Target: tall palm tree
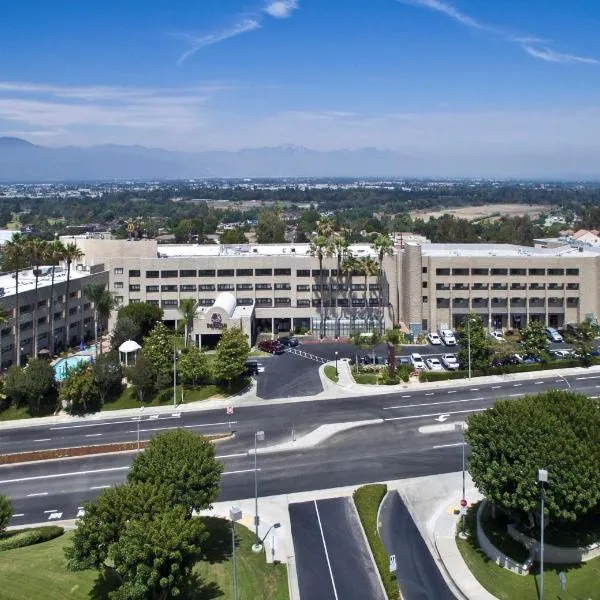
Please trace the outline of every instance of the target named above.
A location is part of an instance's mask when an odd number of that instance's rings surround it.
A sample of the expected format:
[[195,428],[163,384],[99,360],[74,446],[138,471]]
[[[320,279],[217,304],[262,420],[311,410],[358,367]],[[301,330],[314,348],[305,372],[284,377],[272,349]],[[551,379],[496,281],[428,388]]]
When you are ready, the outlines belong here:
[[[356,273],[360,272],[360,267],[358,258],[354,256],[349,249],[346,255],[342,262],[342,270],[344,274],[347,278],[348,285],[348,289],[351,290],[352,276]],[[352,327],[352,334],[356,333]],[[353,315],[353,310],[350,314]],[[351,292],[350,295],[351,298]]]
[[2,325],[6,324],[9,320],[9,316],[8,312],[3,308],[5,307],[0,306],[0,373],[2,370],[2,358],[3,354],[2,349]]
[[[107,290],[104,283],[92,283],[87,285],[84,291],[84,295],[93,303],[94,323],[94,336],[96,355],[98,352],[98,332],[100,319],[105,320],[110,316],[110,313],[116,305],[116,301],[111,293]],[[100,344],[100,352],[102,352],[102,344]]]
[[20,361],[20,310],[19,287],[19,270],[25,267],[27,258],[26,249],[27,239],[22,233],[16,233],[4,246],[4,268],[14,270],[15,284],[15,358],[14,364],[19,365]]
[[184,338],[184,347],[187,347],[189,335],[190,335],[193,325],[193,320],[196,314],[198,308],[198,304],[196,300],[192,298],[185,298],[180,301],[179,310],[180,313],[184,322],[185,329]]
[[334,233],[335,221],[330,217],[325,216],[318,221],[316,226],[317,234],[322,236],[328,240],[332,238]]
[[329,242],[324,236],[317,234],[310,243],[309,252],[310,255],[318,258],[319,264],[320,288],[321,304],[320,306],[321,310],[320,337],[323,338],[325,334],[324,286],[323,265],[323,261],[329,250]]
[[371,247],[377,252],[379,267],[378,276],[379,298],[379,304],[381,313],[380,316],[380,320],[383,321],[383,316],[385,302],[383,280],[383,270],[382,266],[383,260],[386,255],[394,255],[394,246],[392,241],[388,235],[384,234],[378,234],[372,242]]
[[[95,306],[97,314],[98,321],[102,323],[103,329],[108,322],[111,312],[119,305],[114,295],[108,290],[104,290],[103,294],[99,298]],[[100,352],[102,355],[102,336],[100,342]],[[98,349],[96,345],[96,353]],[[98,329],[96,326],[96,332]]]
[[[336,296],[339,297],[340,287],[342,278],[343,262],[349,251],[349,244],[344,232],[342,232],[334,237],[331,244],[331,251],[337,260],[337,275],[336,282],[337,292]],[[337,337],[339,337],[339,325],[336,332]]]
[[34,270],[35,284],[35,288],[33,310],[33,356],[37,358],[38,352],[38,337],[37,333],[38,329],[37,316],[38,292],[38,288],[40,269],[47,257],[47,253],[48,243],[45,241],[38,238],[31,238],[28,242],[27,247],[29,258]]
[[364,285],[365,315],[368,314],[368,279],[370,276],[377,275],[379,267],[376,261],[370,256],[364,256],[359,259],[359,269],[364,278]]
[[49,342],[50,352],[54,355],[55,349],[54,326],[55,298],[54,294],[55,278],[55,266],[63,259],[64,253],[64,245],[59,240],[54,240],[48,244],[47,251],[47,260],[52,266],[51,276],[50,297]]
[[64,246],[63,260],[65,260],[67,265],[67,277],[65,301],[65,330],[64,343],[65,349],[69,344],[69,335],[70,331],[69,324],[70,279],[71,271],[71,266],[74,261],[81,259],[84,255],[83,251],[74,243],[70,242]]

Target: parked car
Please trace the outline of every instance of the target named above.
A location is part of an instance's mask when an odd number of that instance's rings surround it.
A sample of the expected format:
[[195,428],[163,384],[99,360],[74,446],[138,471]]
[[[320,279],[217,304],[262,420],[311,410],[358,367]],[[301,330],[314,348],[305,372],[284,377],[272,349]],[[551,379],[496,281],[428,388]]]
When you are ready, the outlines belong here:
[[429,343],[433,345],[441,345],[442,341],[439,335],[435,332],[430,332],[427,336]]
[[425,362],[428,369],[432,371],[443,371],[444,369],[439,359],[435,358],[430,358],[425,361]]
[[410,357],[411,362],[413,366],[416,370],[424,370],[425,368],[425,364],[422,357],[419,353],[412,353]]
[[501,330],[495,330],[491,332],[490,333],[490,337],[492,337],[495,341],[500,342],[506,342],[506,340]]
[[259,365],[258,361],[254,360],[247,360],[245,363],[245,370],[244,375],[246,376],[250,376],[257,375],[259,372]]
[[441,359],[441,362],[444,367],[449,370],[458,370],[460,367],[457,356],[454,354],[444,354]]
[[562,343],[564,340],[562,336],[555,328],[549,327],[544,330],[548,339],[552,342],[557,343]]
[[443,329],[440,333],[441,340],[442,340],[444,344],[448,346],[457,344],[455,335],[453,331],[449,329]]
[[287,347],[295,347],[299,345],[298,339],[292,336],[285,336],[278,338],[278,342],[283,345]]
[[549,350],[548,354],[552,358],[564,359],[573,357],[573,353],[571,350],[565,349],[558,349],[556,350]]
[[283,354],[285,351],[285,347],[276,340],[263,340],[258,343],[258,347],[260,350],[274,354]]
[[399,365],[409,365],[411,364],[411,360],[410,357],[404,356],[400,356],[402,357],[396,357],[396,364]]
[[518,364],[527,364],[541,362],[536,358],[532,356],[519,354],[518,353],[511,356]]

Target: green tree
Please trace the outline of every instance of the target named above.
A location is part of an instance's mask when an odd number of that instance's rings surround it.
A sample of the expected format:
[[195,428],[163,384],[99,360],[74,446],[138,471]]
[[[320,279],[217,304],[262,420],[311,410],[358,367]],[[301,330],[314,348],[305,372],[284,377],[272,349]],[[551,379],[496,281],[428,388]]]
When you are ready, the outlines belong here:
[[323,236],[318,234],[310,241],[309,252],[310,255],[317,258],[319,262],[320,305],[320,336],[322,339],[325,335],[325,310],[324,287],[325,282],[323,272],[323,264],[324,258],[329,254],[329,241]]
[[218,496],[223,465],[215,457],[215,446],[207,439],[184,429],[175,429],[158,434],[146,445],[143,453],[136,455],[128,475],[128,481],[132,483],[146,483],[166,487],[169,491],[172,505],[181,505],[191,515],[192,510],[199,511],[209,508]]
[[185,298],[180,300],[179,310],[184,326],[184,347],[187,347],[193,326],[193,322],[198,306],[198,302],[192,298]]
[[149,398],[156,389],[156,375],[151,361],[142,354],[138,354],[134,365],[130,366],[127,370],[126,375],[131,382],[137,395],[139,402],[143,403],[145,398]]
[[13,508],[11,500],[5,495],[0,495],[0,533],[4,532],[9,523],[12,518],[13,514]]
[[548,341],[545,330],[545,326],[542,321],[530,319],[526,327],[523,331],[521,344],[524,354],[542,361],[548,361]]
[[25,388],[27,395],[27,400],[30,405],[31,411],[39,414],[43,402],[45,403],[53,401],[54,397],[53,393],[55,389],[55,376],[53,368],[43,359],[34,358],[30,359],[25,370]]
[[471,448],[468,469],[477,487],[486,498],[509,512],[525,514],[534,512],[539,506],[539,488],[536,478],[539,467],[549,471],[549,482],[546,488],[546,511],[552,520],[571,523],[600,505],[600,471],[597,464],[600,459],[600,403],[580,394],[564,391],[552,390],[541,394],[529,396],[516,400],[499,400],[492,408],[469,417],[466,439]]
[[65,348],[69,346],[70,319],[69,310],[70,294],[71,272],[71,267],[73,262],[81,259],[84,255],[83,251],[78,247],[76,243],[67,243],[64,247],[62,257],[65,261],[67,265],[67,274],[65,300],[65,316],[64,339],[64,346]]
[[283,243],[285,240],[284,234],[287,226],[281,217],[281,210],[277,204],[272,208],[263,208],[259,211],[256,231],[258,243]]
[[92,370],[88,364],[82,364],[70,370],[67,376],[61,383],[59,387],[59,399],[62,405],[69,414],[74,415],[84,415],[99,410],[101,404],[99,392],[94,380],[94,376]]
[[580,358],[584,364],[589,364],[592,352],[594,348],[594,343],[595,333],[589,321],[584,321],[576,325],[573,332],[568,337],[568,339],[571,343],[574,351]]
[[140,342],[154,328],[156,324],[162,321],[163,315],[163,310],[158,306],[145,302],[141,302],[124,306],[119,309],[117,319],[119,320],[126,317],[130,318],[139,327],[139,336],[135,341]]
[[[93,283],[87,285],[84,291],[85,296],[92,302],[94,309],[94,339],[97,350],[98,348],[98,340],[99,320],[105,322],[110,315],[110,313],[116,306],[116,301],[113,295],[106,288],[105,284],[101,283]],[[102,344],[100,344],[100,352],[102,352]]]
[[463,320],[457,330],[461,344],[458,354],[458,359],[462,369],[468,369],[468,340],[470,336],[471,369],[474,371],[484,371],[491,367],[492,341],[485,330],[480,316],[473,312],[469,312]]
[[239,228],[233,229],[227,229],[223,231],[220,235],[219,240],[221,244],[246,244],[247,240],[243,229]]
[[377,253],[378,259],[378,287],[380,311],[381,312],[380,317],[383,327],[384,310],[384,306],[387,306],[387,300],[385,292],[383,269],[383,260],[386,255],[390,256],[394,254],[394,245],[388,234],[377,234],[374,239],[371,246]]
[[9,314],[4,307],[0,305],[0,373],[3,367],[2,362],[2,326],[8,323],[9,319]]
[[223,332],[217,346],[215,360],[213,366],[213,373],[216,379],[220,381],[226,381],[230,387],[232,381],[240,377],[245,372],[245,363],[248,358],[250,350],[247,337],[241,328],[231,327]]
[[358,358],[358,352],[359,350],[367,347],[367,341],[365,340],[365,336],[362,335],[360,331],[355,331],[350,337],[350,343],[354,346],[355,350],[355,361],[356,367],[360,372],[360,364]]
[[185,349],[180,356],[177,365],[178,374],[183,383],[196,385],[199,382],[208,378],[210,371],[206,354],[196,345],[192,344]]
[[115,352],[111,352],[97,357],[92,366],[92,372],[93,378],[101,404],[105,403],[107,399],[118,396],[122,390],[123,370]]
[[156,377],[156,382],[159,389],[170,385],[173,381],[173,359],[175,339],[172,331],[161,322],[156,324],[150,333],[144,338],[142,348],[141,354],[145,357],[150,360],[154,372]]
[[111,335],[111,346],[113,350],[117,351],[121,344],[128,340],[133,340],[141,344],[142,341],[141,330],[138,324],[131,317],[119,317],[116,322]]
[[3,378],[4,392],[7,396],[13,406],[17,407],[22,405],[27,401],[28,393],[26,386],[26,379],[24,369],[17,365],[11,365],[7,370]]

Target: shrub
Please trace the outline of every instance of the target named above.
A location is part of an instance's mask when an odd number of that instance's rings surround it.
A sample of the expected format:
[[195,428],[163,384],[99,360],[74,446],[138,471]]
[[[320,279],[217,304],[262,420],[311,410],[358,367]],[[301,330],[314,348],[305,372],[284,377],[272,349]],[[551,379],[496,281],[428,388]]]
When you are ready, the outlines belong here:
[[387,594],[389,600],[398,600],[399,596],[399,587],[393,575],[389,570],[389,556],[378,533],[377,526],[377,515],[379,507],[387,491],[387,486],[384,484],[375,484],[373,485],[366,485],[359,488],[354,492],[353,497],[359,516]]
[[36,528],[19,530],[7,533],[0,537],[0,551],[9,550],[28,546],[52,540],[60,536],[64,533],[64,528],[57,526],[45,526]]

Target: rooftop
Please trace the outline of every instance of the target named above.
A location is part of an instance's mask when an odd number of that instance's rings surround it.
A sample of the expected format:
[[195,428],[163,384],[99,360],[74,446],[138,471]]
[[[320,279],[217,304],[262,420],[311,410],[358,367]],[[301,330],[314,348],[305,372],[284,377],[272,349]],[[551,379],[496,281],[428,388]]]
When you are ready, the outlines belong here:
[[422,255],[432,257],[502,257],[506,258],[517,257],[530,257],[545,258],[568,257],[577,258],[598,256],[598,252],[591,249],[580,249],[567,244],[556,248],[538,248],[506,244],[448,244],[439,243],[435,244],[421,244]]
[[[193,245],[189,244],[181,245],[171,244],[160,245],[158,252],[159,257],[227,256],[234,256],[238,257],[251,256],[305,255],[309,255],[310,244],[251,244],[229,245]],[[356,256],[376,256],[376,253],[369,244],[354,244],[349,247]]]
[[[8,296],[14,295],[16,291],[16,285],[13,271],[12,272],[0,273],[0,297],[6,298]],[[26,292],[35,289],[35,277],[32,269],[19,271],[19,293]],[[38,288],[49,287],[51,284],[51,266],[41,266],[40,270],[43,274],[38,277]],[[66,269],[56,266],[55,271],[54,283],[56,285],[66,281],[67,277]],[[71,280],[76,280],[90,275],[89,270],[79,270],[72,267],[70,276]]]

